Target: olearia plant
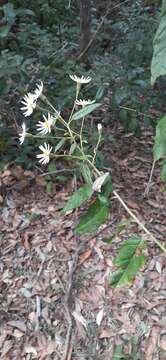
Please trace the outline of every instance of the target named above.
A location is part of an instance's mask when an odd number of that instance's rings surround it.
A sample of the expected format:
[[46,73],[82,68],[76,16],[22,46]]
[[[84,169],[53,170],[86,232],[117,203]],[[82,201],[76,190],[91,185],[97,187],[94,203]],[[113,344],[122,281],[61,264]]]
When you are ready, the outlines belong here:
[[[53,158],[58,159],[63,158],[74,163],[85,180],[85,184],[75,191],[64,207],[63,212],[67,213],[81,206],[88,200],[93,198],[87,211],[80,219],[75,228],[76,233],[80,235],[85,233],[94,232],[108,219],[110,212],[111,195],[113,195],[122,205],[131,217],[149,237],[165,252],[166,250],[163,245],[159,242],[130,210],[117,192],[113,190],[111,178],[109,172],[103,172],[96,167],[96,157],[102,138],[102,124],[98,122],[97,127],[98,138],[94,147],[91,151],[87,145],[88,140],[84,138],[84,130],[86,126],[86,116],[96,109],[101,105],[93,100],[85,100],[79,98],[82,86],[87,84],[91,81],[90,77],[71,75],[69,76],[76,84],[75,98],[70,115],[67,120],[63,117],[59,111],[54,107],[43,93],[43,82],[39,83],[33,93],[31,92],[24,96],[21,109],[25,117],[30,116],[37,109],[42,111],[42,120],[36,124],[36,134],[30,133],[24,121],[19,134],[19,139],[21,146],[24,142],[25,138],[40,139],[44,142],[39,147],[40,152],[36,157],[41,165],[47,165]],[[146,259],[144,252],[145,243],[139,236],[133,236],[123,243],[118,255],[114,260],[114,265],[120,268],[119,270],[110,275],[110,284],[115,287],[131,283],[137,272],[144,264]],[[82,108],[77,111],[78,107]]]

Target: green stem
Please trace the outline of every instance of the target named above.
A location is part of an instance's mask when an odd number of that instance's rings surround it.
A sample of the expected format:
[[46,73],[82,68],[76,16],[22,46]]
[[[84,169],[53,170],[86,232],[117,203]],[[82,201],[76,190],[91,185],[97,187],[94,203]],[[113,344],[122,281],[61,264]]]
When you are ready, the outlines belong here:
[[154,119],[154,117],[148,114],[140,112],[135,109],[123,106],[119,106],[119,108],[126,110],[127,110],[137,113],[139,115],[147,116],[148,117]]
[[55,154],[51,153],[51,156],[53,157],[60,158],[65,157],[69,158],[68,157],[73,159],[82,160],[80,161],[84,160],[84,158],[79,156],[77,156],[66,154]]
[[152,165],[149,179],[144,193],[144,196],[148,196],[151,184],[153,174],[155,166],[156,161],[154,159]]
[[80,87],[78,83],[77,82],[76,94],[74,103],[72,108],[68,122],[68,124],[70,124],[72,120],[73,113],[75,109],[76,101],[77,101],[80,89]]
[[80,143],[81,149],[84,153],[83,144],[83,138],[82,137],[83,133],[83,129],[85,118],[84,116],[81,123],[80,136]]
[[[40,135],[34,135],[30,133],[26,132],[26,137],[30,137],[35,138],[44,139],[44,136]],[[48,136],[48,140],[51,139],[62,139],[62,137],[61,136],[57,137],[59,136],[53,137],[55,136]],[[65,139],[70,139],[70,137],[65,137]]]
[[60,114],[49,101],[46,96],[42,95],[43,100],[53,109],[56,115],[58,120],[66,127],[67,127],[67,123],[66,122]]
[[95,148],[94,149],[94,154],[92,162],[94,163],[96,158],[97,151],[101,140],[101,132],[99,132],[99,135],[97,143]]

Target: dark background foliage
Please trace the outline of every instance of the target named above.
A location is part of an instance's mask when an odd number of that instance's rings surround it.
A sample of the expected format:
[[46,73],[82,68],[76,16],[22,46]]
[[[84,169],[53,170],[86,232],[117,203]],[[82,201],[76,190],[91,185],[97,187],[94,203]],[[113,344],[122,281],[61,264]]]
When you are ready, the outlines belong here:
[[0,142],[1,166],[9,161],[14,161],[28,167],[32,166],[31,156],[33,147],[30,142],[20,150],[17,139],[17,126],[21,124],[23,117],[19,109],[21,98],[39,80],[44,81],[45,91],[59,110],[63,108],[66,112],[70,106],[74,90],[68,75],[72,73],[81,74],[89,74],[93,79],[92,84],[87,88],[88,96],[95,97],[106,105],[105,117],[101,119],[105,125],[110,125],[115,121],[120,121],[125,131],[132,131],[134,135],[139,135],[143,126],[155,126],[158,117],[155,115],[164,111],[164,80],[159,82],[152,88],[150,84],[150,66],[152,54],[153,37],[158,24],[160,2],[150,0],[142,1],[113,1],[109,9],[109,1],[90,1],[91,10],[90,34],[92,38],[96,30],[96,35],[86,55],[86,59],[79,60],[79,50],[81,46],[80,18],[80,2],[75,0],[70,2],[58,0],[54,1],[49,0],[23,1],[16,0],[10,1],[0,0],[0,48],[1,52],[0,63]]

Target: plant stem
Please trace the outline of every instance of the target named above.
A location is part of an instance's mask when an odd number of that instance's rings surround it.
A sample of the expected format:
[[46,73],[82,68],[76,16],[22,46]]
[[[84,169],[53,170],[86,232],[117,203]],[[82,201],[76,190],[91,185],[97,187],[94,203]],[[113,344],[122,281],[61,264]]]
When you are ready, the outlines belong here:
[[67,123],[66,122],[60,114],[54,107],[47,98],[46,96],[42,95],[42,97],[43,101],[44,101],[52,108],[56,115],[58,120],[66,127],[67,127]]
[[82,140],[83,130],[84,122],[85,118],[83,117],[81,124],[80,135],[80,143],[81,149],[84,153],[83,146],[83,138]]
[[94,152],[93,161],[92,159],[93,164],[94,164],[96,157],[97,152],[101,139],[101,132],[99,132],[98,140],[95,149],[94,147]]
[[147,116],[148,117],[152,119],[153,119],[155,118],[151,115],[138,111],[135,109],[128,107],[124,106],[120,106],[118,107],[125,110],[129,110],[129,111],[137,113],[139,115]]
[[78,83],[77,82],[76,94],[74,102],[70,115],[68,122],[68,124],[70,124],[72,120],[73,113],[75,109],[76,101],[77,101],[80,89],[80,87]]
[[161,250],[166,253],[166,248],[162,245],[160,241],[155,238],[155,237],[145,226],[135,215],[128,207],[122,199],[118,194],[116,191],[113,191],[114,196],[116,197],[125,209],[135,222],[139,225],[141,229],[143,229],[146,234],[150,236],[152,240],[156,243]]
[[87,158],[84,159],[88,162],[88,163],[93,169],[95,173],[99,176],[101,175],[101,173],[91,161]]
[[77,156],[66,154],[55,154],[51,153],[52,158],[53,157],[60,158],[64,157],[68,157],[72,159],[73,159],[82,160],[80,161],[84,160],[84,158],[79,156]]
[[149,180],[146,187],[144,194],[144,196],[148,196],[150,188],[152,178],[155,166],[155,160],[153,160],[153,162],[150,174]]

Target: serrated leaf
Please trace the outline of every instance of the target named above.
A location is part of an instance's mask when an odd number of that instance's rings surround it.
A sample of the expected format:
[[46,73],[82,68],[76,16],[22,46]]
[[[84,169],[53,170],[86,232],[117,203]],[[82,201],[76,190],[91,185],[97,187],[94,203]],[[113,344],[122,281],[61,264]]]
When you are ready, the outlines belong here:
[[109,215],[109,209],[108,204],[106,204],[97,199],[90,207],[85,215],[82,216],[79,223],[76,227],[76,233],[78,234],[89,233],[97,230],[101,224],[105,222],[107,219]]
[[151,84],[153,85],[158,77],[166,74],[166,1],[164,0],[162,3],[162,7],[161,12],[160,21],[156,34],[154,38],[153,47],[153,54],[151,66]]
[[121,249],[120,249],[118,254],[116,258],[113,260],[113,264],[118,267],[125,268],[128,263],[130,258],[135,254],[137,248],[140,244],[141,239],[138,237],[131,237],[131,238],[123,242]]
[[114,281],[114,286],[112,283],[112,278],[110,275],[110,280],[109,278],[110,284],[114,287],[119,287],[131,284],[139,269],[145,264],[146,258],[144,255],[140,255],[138,256],[134,255],[130,260],[130,261],[125,269],[120,271],[117,277],[117,284],[115,281],[115,274],[113,279]]
[[157,123],[156,132],[155,141],[153,149],[153,156],[155,161],[159,160],[162,156],[166,154],[166,116],[165,116],[161,119],[160,120],[158,124]]
[[[121,247],[119,253],[115,259],[113,260],[113,264],[121,269],[119,269],[119,270],[114,273],[110,275],[110,279],[109,280],[112,287],[120,287],[126,285],[130,285],[133,280],[139,269],[145,264],[146,258],[143,254],[142,252],[142,248],[144,243],[141,238],[137,237],[138,236],[134,236],[124,242]],[[135,254],[139,248],[139,255]]]
[[86,106],[82,109],[77,112],[72,116],[72,120],[77,120],[82,118],[89,114],[101,105],[100,103],[97,103],[93,104]]
[[87,200],[92,196],[93,192],[92,186],[88,184],[85,185],[77,190],[71,197],[65,206],[62,211],[65,212],[72,210],[79,207]]

